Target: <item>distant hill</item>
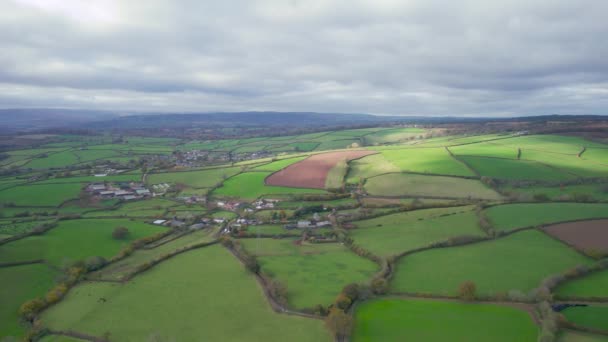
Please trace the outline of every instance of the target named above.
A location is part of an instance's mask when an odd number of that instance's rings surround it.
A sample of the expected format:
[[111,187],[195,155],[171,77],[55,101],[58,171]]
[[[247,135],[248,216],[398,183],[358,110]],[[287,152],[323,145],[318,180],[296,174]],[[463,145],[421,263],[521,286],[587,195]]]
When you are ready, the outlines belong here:
[[107,120],[118,116],[117,113],[102,111],[81,110],[59,109],[49,109],[43,108],[41,109],[0,109],[0,132],[4,132],[25,131],[25,132],[38,131],[44,129],[69,126],[101,120]]

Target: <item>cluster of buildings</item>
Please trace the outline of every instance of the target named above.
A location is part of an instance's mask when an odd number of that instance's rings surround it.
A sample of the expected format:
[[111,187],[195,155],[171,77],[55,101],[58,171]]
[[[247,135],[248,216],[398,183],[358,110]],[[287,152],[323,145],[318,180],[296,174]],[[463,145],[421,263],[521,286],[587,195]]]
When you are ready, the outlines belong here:
[[274,209],[279,200],[273,199],[261,199],[252,203],[256,210],[269,209]]
[[331,227],[332,225],[333,224],[329,221],[325,221],[305,220],[300,220],[293,224],[288,224],[284,225],[284,228],[288,230],[297,229],[311,229],[318,228]]
[[154,194],[141,183],[129,182],[123,182],[121,183],[91,183],[86,189],[91,195],[97,196],[103,199],[112,199],[131,200],[140,199],[153,196]]
[[234,211],[238,210],[239,208],[243,203],[239,202],[231,201],[217,201],[216,203],[217,207],[221,208],[225,210]]

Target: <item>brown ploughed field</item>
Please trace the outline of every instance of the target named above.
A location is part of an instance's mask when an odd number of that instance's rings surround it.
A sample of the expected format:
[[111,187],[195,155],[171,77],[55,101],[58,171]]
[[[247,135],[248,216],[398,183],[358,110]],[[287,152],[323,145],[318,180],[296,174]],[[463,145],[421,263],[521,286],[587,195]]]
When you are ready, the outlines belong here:
[[360,158],[377,152],[372,151],[359,150],[355,151],[350,151],[332,152],[314,155],[274,173],[265,179],[266,185],[305,188],[324,189],[329,171],[342,160],[350,160]]
[[557,224],[552,225],[542,228],[546,232],[552,236],[582,251],[595,251],[603,253],[608,253],[608,219],[603,219],[599,220],[590,220]]

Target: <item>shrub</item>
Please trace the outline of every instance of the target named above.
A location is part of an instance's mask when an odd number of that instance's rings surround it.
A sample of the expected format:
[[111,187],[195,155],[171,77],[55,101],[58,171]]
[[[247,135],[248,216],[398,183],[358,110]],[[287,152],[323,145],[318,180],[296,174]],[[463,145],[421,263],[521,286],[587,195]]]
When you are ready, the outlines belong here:
[[46,304],[43,299],[39,298],[35,298],[26,302],[21,305],[19,310],[19,314],[26,319],[30,320],[31,319],[41,310],[46,306]]
[[112,233],[112,237],[117,240],[122,240],[126,239],[129,235],[129,230],[125,227],[121,226],[115,228]]
[[107,264],[107,260],[104,258],[100,256],[92,256],[94,257],[89,257],[85,262],[85,267],[88,272],[91,272],[97,270],[101,268]]
[[476,296],[476,285],[474,282],[470,281],[465,281],[459,286],[459,290],[458,292],[460,297],[465,300],[470,301],[474,300]]
[[377,278],[371,281],[371,289],[374,294],[385,294],[388,290],[388,284],[385,278]]
[[353,321],[352,317],[348,315],[341,310],[337,308],[331,308],[325,322],[326,326],[335,336],[336,340],[341,341],[346,339],[350,336],[353,326]]

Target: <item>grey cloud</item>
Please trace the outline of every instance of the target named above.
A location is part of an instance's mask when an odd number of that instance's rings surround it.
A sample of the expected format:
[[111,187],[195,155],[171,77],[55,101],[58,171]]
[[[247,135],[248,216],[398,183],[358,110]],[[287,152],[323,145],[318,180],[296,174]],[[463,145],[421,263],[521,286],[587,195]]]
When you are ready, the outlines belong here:
[[151,0],[143,2],[93,0],[84,3],[74,0],[13,0],[0,4],[0,107],[35,106],[138,110],[145,111],[268,110],[317,111],[426,115],[511,115],[560,113],[585,114],[605,114],[608,94],[608,45],[602,43],[608,32],[608,24],[603,17],[608,11],[608,3],[590,0],[442,1],[438,0],[282,1],[189,1]]

